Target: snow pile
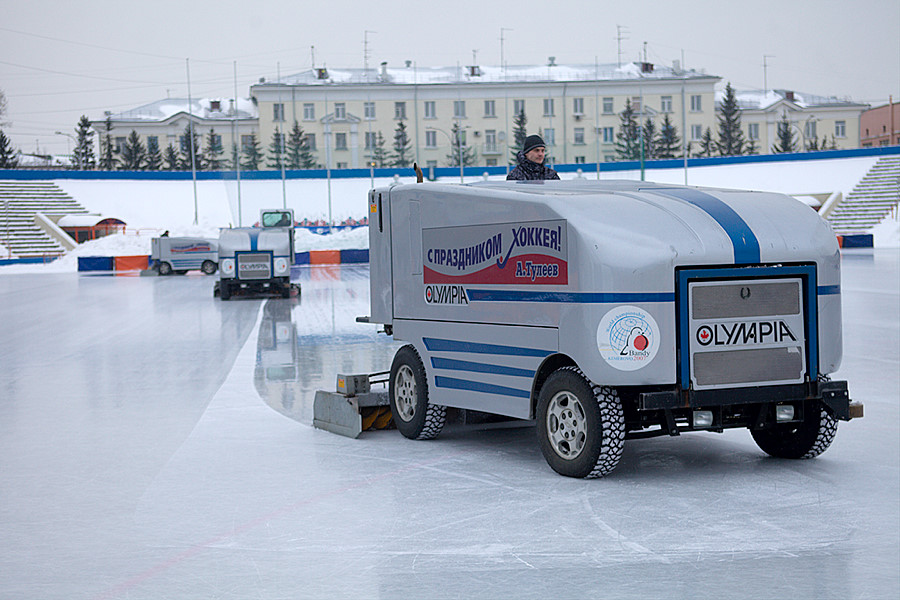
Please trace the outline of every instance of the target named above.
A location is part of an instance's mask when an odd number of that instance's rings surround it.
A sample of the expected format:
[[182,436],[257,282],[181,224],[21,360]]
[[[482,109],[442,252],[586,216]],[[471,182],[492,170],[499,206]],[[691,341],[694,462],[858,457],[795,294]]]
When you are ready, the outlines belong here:
[[870,231],[874,236],[874,246],[878,248],[900,248],[900,216],[895,210]]

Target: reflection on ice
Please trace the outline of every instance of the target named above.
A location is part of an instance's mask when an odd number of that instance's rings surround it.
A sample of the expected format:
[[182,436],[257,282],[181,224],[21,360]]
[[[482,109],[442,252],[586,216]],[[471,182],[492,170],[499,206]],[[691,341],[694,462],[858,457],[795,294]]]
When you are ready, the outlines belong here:
[[267,403],[282,414],[308,425],[312,425],[315,391],[321,389],[333,391],[337,373],[371,373],[389,369],[394,352],[401,345],[378,331],[375,325],[356,322],[356,317],[369,315],[369,285],[367,265],[304,266],[299,271],[303,294],[296,298],[267,300],[264,306],[257,342],[257,364],[254,380],[257,391]]

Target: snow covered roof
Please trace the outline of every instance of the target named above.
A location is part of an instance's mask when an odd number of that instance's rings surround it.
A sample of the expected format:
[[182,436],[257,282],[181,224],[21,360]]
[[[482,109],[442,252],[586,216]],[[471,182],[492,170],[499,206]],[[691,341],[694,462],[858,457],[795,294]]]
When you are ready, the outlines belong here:
[[114,121],[163,121],[179,113],[189,113],[205,119],[214,120],[218,119],[229,120],[234,118],[243,119],[254,119],[258,117],[258,112],[255,103],[249,98],[238,98],[236,115],[233,98],[200,98],[194,99],[189,103],[188,98],[168,98],[160,100],[132,109],[118,113],[111,114],[110,118]]
[[385,62],[380,69],[321,67],[282,77],[278,80],[258,84],[254,86],[305,85],[417,84],[421,85],[463,83],[508,83],[562,81],[593,81],[680,78],[719,78],[693,70],[677,70],[671,67],[641,63],[614,64],[538,65],[509,65],[504,69],[498,66],[417,67],[408,61],[406,67],[388,67]]
[[[849,97],[841,98],[833,96],[827,97],[781,89],[764,91],[760,90],[749,90],[735,91],[735,96],[739,107],[744,110],[765,110],[782,101],[788,101],[802,108],[849,106],[864,106],[866,105],[854,102]],[[724,98],[725,90],[721,89],[716,91],[716,101],[721,102]]]

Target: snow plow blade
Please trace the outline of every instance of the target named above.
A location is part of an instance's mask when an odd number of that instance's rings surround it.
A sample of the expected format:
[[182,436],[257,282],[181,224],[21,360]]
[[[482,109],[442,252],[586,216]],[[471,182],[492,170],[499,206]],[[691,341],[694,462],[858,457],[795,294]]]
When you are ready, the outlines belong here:
[[315,396],[313,410],[314,415],[313,424],[317,428],[348,437],[356,438],[364,431],[374,429],[388,429],[392,423],[388,394],[386,390],[372,391],[371,384],[376,383],[384,384],[388,380],[383,377],[388,373],[378,373],[369,375],[338,375],[337,392],[318,390]]

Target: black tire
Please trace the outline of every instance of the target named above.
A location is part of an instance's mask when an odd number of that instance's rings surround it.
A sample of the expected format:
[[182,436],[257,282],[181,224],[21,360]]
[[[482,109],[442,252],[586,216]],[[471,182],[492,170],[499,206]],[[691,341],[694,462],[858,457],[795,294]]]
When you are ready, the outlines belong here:
[[554,471],[565,476],[580,478],[596,478],[606,476],[616,468],[624,448],[625,430],[624,411],[616,390],[610,387],[593,385],[577,367],[566,367],[556,371],[549,376],[540,391],[537,408],[537,431],[541,450],[547,462]]
[[229,285],[223,281],[220,280],[219,289],[220,298],[223,300],[229,300],[231,296],[231,290]]
[[202,272],[207,275],[211,275],[215,273],[217,269],[217,264],[211,260],[207,260],[202,263],[201,268]]
[[173,271],[171,265],[167,262],[161,261],[158,265],[158,272],[160,276],[166,276],[171,275]]
[[834,439],[837,428],[837,421],[831,416],[820,402],[808,403],[804,408],[804,419],[798,423],[784,423],[776,424],[772,429],[751,430],[751,434],[754,440],[763,451],[776,458],[797,459],[807,459],[816,457],[828,449]]
[[392,416],[397,429],[407,438],[421,440],[434,439],[440,434],[446,419],[446,407],[429,403],[427,378],[424,366],[418,353],[411,344],[399,349],[394,358],[390,372],[389,387],[389,397]]

